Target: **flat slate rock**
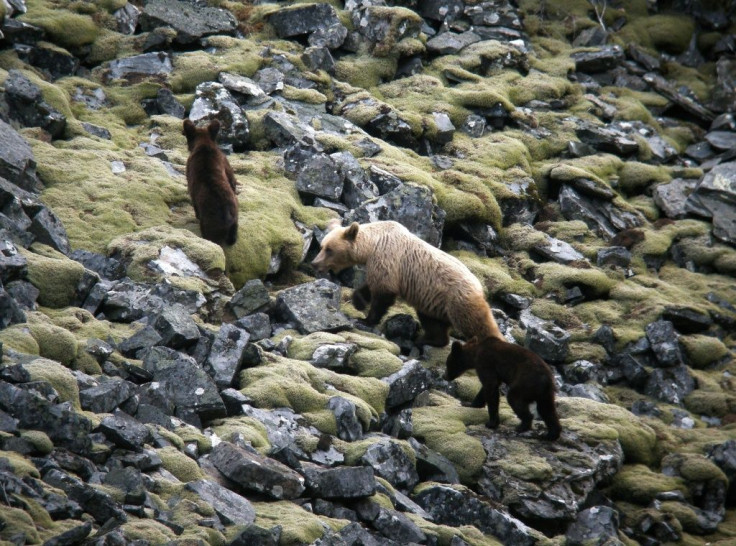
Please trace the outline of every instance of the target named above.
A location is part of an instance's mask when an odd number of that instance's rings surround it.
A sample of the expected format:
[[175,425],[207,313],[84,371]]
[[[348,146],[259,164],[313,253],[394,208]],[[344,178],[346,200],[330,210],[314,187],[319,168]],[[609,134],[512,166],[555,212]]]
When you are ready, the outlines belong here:
[[205,479],[187,483],[186,489],[192,491],[208,504],[212,506],[223,524],[228,525],[250,525],[254,523],[256,515],[255,510],[251,503],[245,498],[215,482]]
[[340,300],[340,287],[324,278],[316,281],[303,284],[284,290],[277,296],[277,306],[284,316],[290,321],[295,323],[301,334],[308,334],[318,331],[334,332],[351,327],[351,321],[339,310]]
[[176,32],[175,42],[182,44],[189,44],[203,37],[215,34],[234,34],[237,28],[237,21],[231,12],[223,9],[204,6],[196,3],[176,0],[148,0],[139,17],[139,23],[142,31],[149,31],[159,27],[173,28]]

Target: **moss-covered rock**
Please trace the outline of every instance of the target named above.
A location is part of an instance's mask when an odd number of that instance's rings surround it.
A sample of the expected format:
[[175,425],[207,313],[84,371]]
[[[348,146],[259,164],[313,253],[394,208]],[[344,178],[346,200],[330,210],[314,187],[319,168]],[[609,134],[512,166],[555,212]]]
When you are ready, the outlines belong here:
[[58,393],[61,402],[70,402],[74,408],[80,409],[79,390],[76,380],[70,370],[57,362],[42,357],[24,365],[24,367],[30,374],[31,380],[38,381],[47,381]]
[[28,279],[39,291],[38,304],[54,308],[59,308],[71,305],[75,298],[77,287],[84,274],[84,268],[81,264],[66,257],[62,254],[44,245],[32,244],[30,251],[20,249],[28,261]]
[[337,531],[348,522],[344,520],[334,520],[329,518],[317,516],[294,503],[283,501],[276,502],[254,502],[253,505],[256,511],[256,524],[267,529],[279,524],[282,528],[279,544],[285,546],[294,546],[302,544],[309,544],[322,537],[325,531],[325,525]]
[[175,447],[170,446],[157,449],[158,454],[161,458],[164,468],[176,477],[183,482],[189,482],[204,478],[204,474],[195,460],[189,457]]
[[658,495],[664,492],[678,491],[684,494],[689,494],[686,484],[683,479],[655,472],[643,465],[637,464],[635,465],[625,465],[616,475],[607,491],[615,499],[634,503],[645,506],[656,499]]

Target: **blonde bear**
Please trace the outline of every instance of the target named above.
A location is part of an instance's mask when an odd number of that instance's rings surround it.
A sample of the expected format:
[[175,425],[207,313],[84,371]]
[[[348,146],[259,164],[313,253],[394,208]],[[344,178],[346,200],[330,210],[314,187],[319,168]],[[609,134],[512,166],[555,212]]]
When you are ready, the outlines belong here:
[[382,221],[361,225],[355,222],[347,227],[341,227],[335,219],[330,225],[321,245],[321,250],[311,264],[316,270],[337,272],[354,265],[365,265],[365,285],[354,291],[353,302],[357,309],[364,310],[370,302],[370,309],[365,320],[368,325],[377,325],[398,296],[414,307],[424,330],[424,337],[419,343],[444,347],[449,341],[449,326],[453,327],[458,334],[468,339],[476,336],[482,339],[489,337],[504,339],[486,302],[480,281],[457,259],[421,240],[399,223],[392,221]]

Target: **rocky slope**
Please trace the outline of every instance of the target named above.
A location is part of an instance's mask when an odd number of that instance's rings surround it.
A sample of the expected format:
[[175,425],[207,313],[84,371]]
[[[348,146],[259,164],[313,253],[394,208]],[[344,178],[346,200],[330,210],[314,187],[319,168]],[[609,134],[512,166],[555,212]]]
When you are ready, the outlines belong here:
[[[324,3],[151,0],[3,0],[0,4],[0,471],[0,541],[10,544],[305,544],[334,545],[411,544],[732,544],[736,535],[736,288],[736,37],[736,3],[711,0],[443,0],[352,0]],[[471,373],[449,384],[441,378],[448,349],[416,348],[418,324],[410,308],[398,304],[375,331],[362,326],[348,296],[361,277],[359,270],[316,280],[309,266],[328,220],[340,216],[346,221],[399,220],[421,237],[458,257],[483,281],[504,335],[539,352],[556,369],[563,434],[557,443],[544,442],[540,422],[531,433],[515,434],[516,417],[502,400],[500,429],[488,431],[486,410],[467,407],[480,386]],[[222,121],[221,140],[240,183],[240,229],[237,244],[224,249],[200,238],[183,175],[187,155],[182,118]]]

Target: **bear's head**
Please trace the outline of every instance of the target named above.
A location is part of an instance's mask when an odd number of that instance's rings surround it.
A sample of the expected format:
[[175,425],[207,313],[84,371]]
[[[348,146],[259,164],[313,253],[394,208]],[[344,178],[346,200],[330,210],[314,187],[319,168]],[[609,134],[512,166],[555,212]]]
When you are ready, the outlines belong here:
[[328,226],[328,232],[324,237],[321,244],[321,250],[311,264],[317,271],[324,272],[330,270],[337,273],[356,264],[354,260],[354,248],[357,236],[359,232],[359,223],[353,222],[349,227],[341,227],[338,220],[332,220]]
[[198,127],[189,119],[185,119],[183,123],[183,133],[187,140],[188,149],[190,152],[200,143],[214,143],[221,126],[219,120],[215,119],[210,122],[208,126],[204,127]]
[[461,341],[453,341],[450,353],[446,361],[446,368],[445,379],[448,381],[454,380],[464,372],[472,367],[472,361],[470,354],[478,344],[478,340],[475,337],[463,344]]

